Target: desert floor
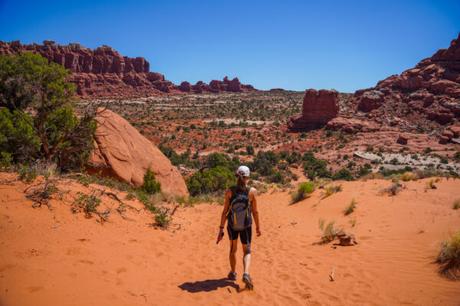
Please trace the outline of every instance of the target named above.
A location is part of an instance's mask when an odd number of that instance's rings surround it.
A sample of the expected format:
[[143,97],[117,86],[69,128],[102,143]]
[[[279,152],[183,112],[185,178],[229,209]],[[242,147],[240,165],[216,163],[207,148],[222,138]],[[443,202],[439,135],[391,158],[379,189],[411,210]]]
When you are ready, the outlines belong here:
[[[453,200],[460,199],[460,180],[442,179],[436,183],[437,189],[426,190],[427,179],[404,183],[405,188],[395,196],[381,195],[380,191],[392,183],[386,180],[342,182],[343,191],[321,200],[322,191],[318,190],[309,198],[293,205],[288,192],[272,190],[259,196],[262,236],[253,238],[251,272],[255,285],[254,291],[245,290],[240,278],[242,273],[241,260],[237,263],[238,281],[234,283],[225,279],[229,270],[227,237],[217,246],[215,241],[222,206],[215,204],[203,204],[178,209],[168,230],[152,228],[152,215],[134,202],[123,217],[114,213],[102,226],[94,217],[88,219],[82,214],[72,214],[70,210],[71,197],[78,191],[88,191],[88,187],[84,187],[73,181],[60,181],[59,189],[68,191],[50,202],[52,209],[46,207],[32,208],[32,202],[23,195],[27,185],[17,180],[14,174],[1,173],[0,178],[0,306],[79,305],[352,305],[460,305],[460,281],[450,281],[437,274],[438,267],[434,262],[442,241],[460,229],[460,210],[452,209]],[[346,247],[314,244],[320,240],[321,232],[318,225],[320,219],[332,221],[355,235],[359,245]],[[356,211],[345,217],[343,211],[353,198],[357,203]],[[104,205],[109,207],[115,205],[112,199],[103,198]],[[240,247],[237,256],[243,256]],[[329,278],[333,272],[334,282]]]

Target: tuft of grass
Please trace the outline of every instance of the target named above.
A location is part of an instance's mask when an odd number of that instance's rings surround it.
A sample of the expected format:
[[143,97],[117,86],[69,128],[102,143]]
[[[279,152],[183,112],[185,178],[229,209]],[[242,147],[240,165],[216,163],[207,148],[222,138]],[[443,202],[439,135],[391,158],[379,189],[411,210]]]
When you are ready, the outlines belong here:
[[344,212],[343,212],[345,216],[349,215],[354,212],[357,203],[355,199],[352,199],[349,205],[345,208]]
[[426,185],[426,189],[437,189],[437,185],[436,187],[435,182],[436,182],[438,181],[432,179],[428,181]]
[[304,182],[300,184],[299,185],[297,191],[293,193],[291,203],[292,204],[296,203],[305,199],[308,198],[315,189],[315,186],[313,182]]
[[357,220],[353,218],[353,219],[350,220],[350,223],[351,227],[355,227],[357,222]]
[[320,243],[323,244],[328,243],[334,240],[337,236],[337,235],[340,231],[341,230],[335,227],[335,221],[330,221],[326,226],[326,223],[324,219],[319,219],[318,223],[319,227],[322,232],[321,241]]
[[458,199],[454,201],[453,204],[452,208],[455,210],[460,209],[460,199]]
[[161,191],[161,187],[160,183],[156,180],[153,172],[149,169],[148,168],[144,176],[144,181],[142,187],[142,188],[146,193],[151,194],[155,194]]
[[444,276],[450,279],[459,280],[460,278],[460,230],[449,238],[441,244],[441,249],[437,258],[436,261],[440,265],[439,272]]
[[324,199],[330,196],[335,193],[342,191],[342,186],[340,185],[329,185],[325,187],[324,192],[322,196],[322,199]]

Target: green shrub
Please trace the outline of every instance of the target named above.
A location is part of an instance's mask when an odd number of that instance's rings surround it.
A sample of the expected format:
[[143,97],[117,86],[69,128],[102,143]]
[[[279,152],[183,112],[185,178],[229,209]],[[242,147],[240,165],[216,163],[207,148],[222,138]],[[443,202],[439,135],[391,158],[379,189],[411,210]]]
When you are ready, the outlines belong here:
[[304,199],[310,196],[311,192],[312,194],[315,189],[315,186],[313,182],[304,182],[300,184],[299,185],[297,191],[292,195],[292,199],[291,204],[293,204],[303,200]]
[[0,152],[0,169],[3,169],[8,168],[11,166],[12,162],[12,154],[7,152]]
[[275,170],[274,169],[274,165],[278,164],[279,158],[276,153],[275,153],[271,151],[259,151],[255,157],[250,167],[252,170],[258,172],[260,175],[265,176],[270,176],[274,174]]
[[235,177],[232,170],[222,166],[218,166],[216,167],[202,170],[195,173],[187,180],[187,186],[190,193],[193,196],[221,191],[225,190],[235,183]]
[[354,179],[353,175],[352,174],[348,169],[344,168],[341,169],[335,173],[334,174],[332,178],[334,179],[332,180],[345,180],[350,181]]
[[441,246],[441,249],[437,258],[436,261],[440,266],[439,272],[443,275],[451,279],[460,279],[460,230],[449,239],[443,242]]
[[254,155],[255,151],[254,152],[254,147],[252,145],[248,145],[247,147],[246,145],[246,151],[248,155]]
[[149,194],[153,194],[157,193],[161,191],[161,186],[159,182],[157,181],[156,180],[153,172],[149,169],[148,168],[144,176],[144,181],[142,186],[142,190]]
[[303,162],[303,168],[305,173],[308,177],[309,179],[322,178],[326,178],[331,177],[331,173],[330,172],[327,168],[327,162],[324,160],[319,159],[315,158],[312,152],[305,152],[302,158]]

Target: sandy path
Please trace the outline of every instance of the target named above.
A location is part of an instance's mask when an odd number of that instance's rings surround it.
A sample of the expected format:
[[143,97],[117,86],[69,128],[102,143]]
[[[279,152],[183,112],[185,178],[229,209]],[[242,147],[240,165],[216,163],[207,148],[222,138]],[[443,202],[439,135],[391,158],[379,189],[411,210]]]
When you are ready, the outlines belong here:
[[[228,241],[215,246],[215,238],[221,206],[205,204],[177,210],[171,230],[165,231],[151,228],[152,217],[148,212],[130,213],[130,221],[115,215],[104,225],[70,212],[68,203],[52,200],[53,211],[45,207],[33,209],[23,193],[25,186],[17,182],[0,185],[0,305],[237,305],[460,305],[460,283],[443,279],[436,272],[437,266],[432,263],[439,249],[440,242],[453,232],[460,229],[460,211],[451,209],[454,199],[460,198],[460,180],[444,180],[436,184],[438,189],[425,191],[426,180],[406,183],[407,188],[394,197],[378,195],[381,189],[389,185],[390,181],[342,182],[343,191],[320,201],[321,191],[316,191],[312,197],[294,205],[288,205],[290,196],[285,192],[260,195],[260,210],[263,235],[254,239],[252,274],[256,289],[251,292],[237,289],[243,287],[239,279],[235,284],[224,279],[228,271],[227,253]],[[358,246],[333,248],[329,245],[311,245],[321,237],[317,222],[320,218],[333,221],[356,234]],[[341,213],[354,197],[358,204],[354,213],[346,217]],[[335,282],[328,279],[332,270],[335,275]],[[241,262],[236,270],[241,277]],[[353,218],[357,224],[352,228]]]

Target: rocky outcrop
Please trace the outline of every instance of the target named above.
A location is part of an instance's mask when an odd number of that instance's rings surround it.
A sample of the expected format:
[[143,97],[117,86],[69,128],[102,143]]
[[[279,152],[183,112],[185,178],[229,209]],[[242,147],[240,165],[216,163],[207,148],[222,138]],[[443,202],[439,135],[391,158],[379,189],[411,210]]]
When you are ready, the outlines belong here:
[[460,34],[457,39],[453,40],[449,48],[439,50],[430,58],[424,59],[413,68],[405,71],[401,74],[391,76],[381,81],[373,88],[355,92],[354,99],[358,111],[368,113],[368,117],[383,122],[391,122],[392,118],[403,117],[408,124],[431,127],[429,121],[439,125],[445,125],[460,119]]
[[83,97],[135,97],[165,94],[186,93],[192,92],[196,93],[209,92],[241,92],[255,90],[251,85],[242,85],[237,78],[229,81],[226,76],[223,81],[212,81],[210,85],[202,82],[193,86],[185,82],[178,86],[167,80],[162,74],[155,72],[150,72],[150,65],[148,61],[141,57],[132,58],[120,55],[117,51],[108,46],[102,46],[95,49],[85,48],[79,44],[59,45],[52,41],[44,41],[42,45],[37,44],[23,45],[19,41],[7,42],[0,41],[0,54],[15,54],[26,51],[40,54],[52,62],[58,63],[71,71],[69,80],[77,85],[77,94]]
[[291,131],[301,131],[319,128],[323,126],[338,115],[339,108],[338,103],[338,92],[331,90],[318,90],[310,89],[305,92],[303,103],[302,114],[299,116],[289,118],[288,127]]
[[339,130],[348,133],[367,132],[371,132],[379,130],[379,126],[377,126],[374,122],[362,120],[355,118],[336,117],[327,123],[326,128],[332,130]]
[[110,110],[99,108],[95,118],[97,123],[97,127],[95,135],[95,147],[90,157],[89,166],[90,171],[115,177],[121,180],[137,186],[141,186],[147,169],[151,169],[160,183],[162,192],[176,196],[188,196],[188,191],[184,180],[177,169],[172,165],[170,161],[160,150],[141,134],[123,118]]

